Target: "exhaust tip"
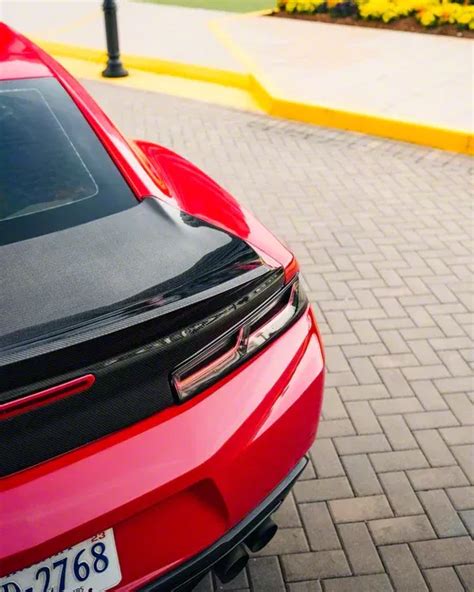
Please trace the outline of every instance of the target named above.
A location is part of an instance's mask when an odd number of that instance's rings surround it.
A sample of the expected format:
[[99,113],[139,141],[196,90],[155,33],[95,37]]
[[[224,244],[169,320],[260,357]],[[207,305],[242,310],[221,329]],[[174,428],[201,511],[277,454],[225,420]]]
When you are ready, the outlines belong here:
[[245,541],[245,545],[253,552],[257,552],[263,549],[274,537],[278,529],[278,527],[271,518],[268,518],[258,526],[248,537]]
[[239,545],[214,565],[214,571],[223,584],[230,582],[244,569],[248,562],[249,556],[243,545]]

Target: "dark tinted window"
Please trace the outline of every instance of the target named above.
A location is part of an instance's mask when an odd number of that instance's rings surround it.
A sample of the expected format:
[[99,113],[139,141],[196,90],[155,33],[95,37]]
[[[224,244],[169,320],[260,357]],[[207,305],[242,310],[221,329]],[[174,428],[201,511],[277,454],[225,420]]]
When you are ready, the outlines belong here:
[[46,78],[0,82],[0,243],[16,241],[59,230],[112,214],[137,204],[136,199],[102,145],[70,97],[56,80]]

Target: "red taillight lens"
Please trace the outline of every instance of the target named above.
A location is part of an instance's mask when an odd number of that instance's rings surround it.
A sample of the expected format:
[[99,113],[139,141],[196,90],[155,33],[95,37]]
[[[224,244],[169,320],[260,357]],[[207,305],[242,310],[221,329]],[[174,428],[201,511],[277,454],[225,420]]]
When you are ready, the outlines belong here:
[[88,390],[95,383],[95,378],[93,374],[88,374],[79,378],[27,395],[17,399],[0,404],[0,421],[25,413],[42,406],[55,402],[59,400]]
[[298,274],[299,270],[299,265],[297,259],[293,256],[292,260],[290,262],[286,267],[284,271],[285,275],[285,282],[288,283]]

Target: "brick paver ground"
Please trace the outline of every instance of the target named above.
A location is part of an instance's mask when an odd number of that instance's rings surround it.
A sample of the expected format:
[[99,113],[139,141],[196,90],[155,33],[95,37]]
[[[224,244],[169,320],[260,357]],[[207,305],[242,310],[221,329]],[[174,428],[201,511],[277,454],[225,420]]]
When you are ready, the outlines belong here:
[[474,590],[474,453],[472,310],[472,159],[359,135],[286,122],[174,98],[89,83],[88,87],[126,134],[160,142],[190,158],[226,186],[296,251],[326,343],[328,371],[323,418],[309,467],[278,514],[279,533],[267,549],[251,559],[247,572],[225,587],[206,579],[199,587],[200,592],[231,590],[266,592],[426,591],[443,592]]

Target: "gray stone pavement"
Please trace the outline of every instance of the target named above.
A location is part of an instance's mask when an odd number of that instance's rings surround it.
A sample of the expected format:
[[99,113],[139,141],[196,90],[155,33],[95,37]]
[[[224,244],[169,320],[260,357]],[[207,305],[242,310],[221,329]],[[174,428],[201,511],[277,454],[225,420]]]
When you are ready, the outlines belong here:
[[234,590],[260,592],[388,592],[454,592],[474,589],[474,461],[472,267],[473,210],[472,160],[467,157],[353,134],[302,125],[175,98],[94,83],[85,84],[126,134],[162,143],[191,159],[229,189],[297,252],[325,340],[328,370],[323,417],[309,467],[277,515],[280,531],[268,548],[251,559],[248,570],[227,587],[205,579],[198,591]]

